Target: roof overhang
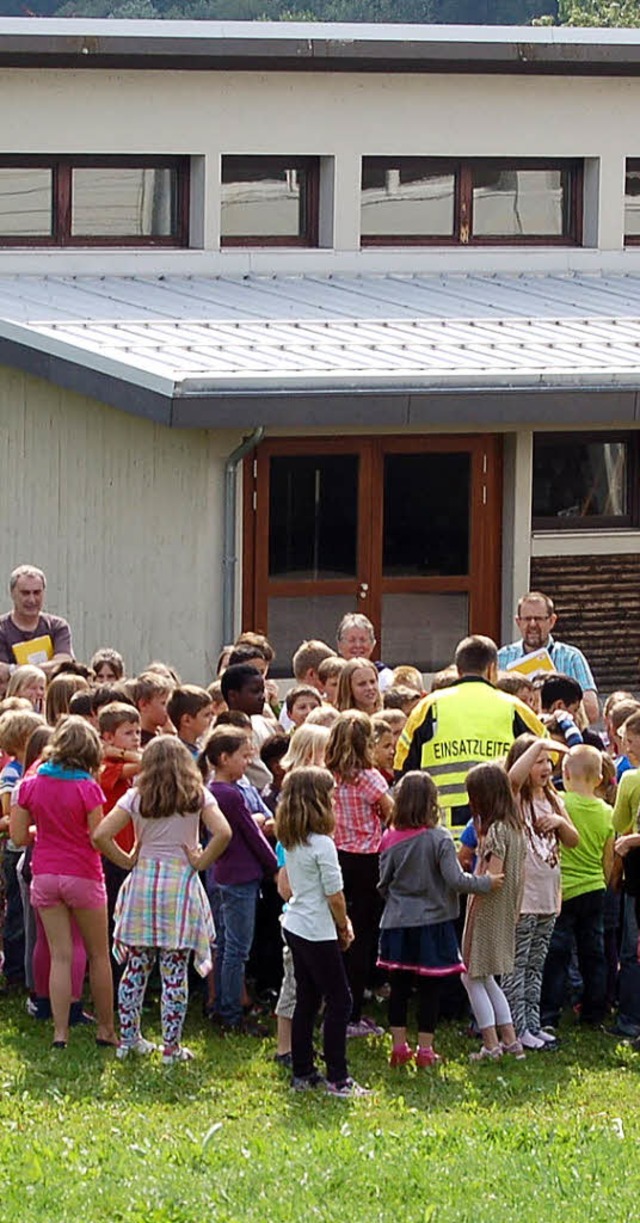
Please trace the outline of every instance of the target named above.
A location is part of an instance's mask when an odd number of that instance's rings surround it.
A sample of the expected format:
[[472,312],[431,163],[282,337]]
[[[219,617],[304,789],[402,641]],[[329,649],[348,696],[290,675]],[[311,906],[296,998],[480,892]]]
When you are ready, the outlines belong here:
[[452,26],[389,24],[131,21],[77,19],[7,18],[0,20],[0,67],[40,67],[92,69],[118,68],[249,71],[449,72],[598,75],[636,75],[640,70],[640,31],[636,29],[588,29],[537,27]]
[[640,277],[548,276],[389,276],[177,277],[0,277],[0,361],[89,397],[166,425],[214,428],[265,426],[370,426],[567,424],[640,424]]

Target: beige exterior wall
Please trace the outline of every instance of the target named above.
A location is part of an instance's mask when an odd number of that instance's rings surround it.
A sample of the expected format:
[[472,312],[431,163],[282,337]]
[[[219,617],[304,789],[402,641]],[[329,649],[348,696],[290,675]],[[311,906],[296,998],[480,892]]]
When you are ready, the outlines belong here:
[[[215,251],[219,244],[220,157],[224,152],[312,154],[334,159],[333,191],[329,192],[331,246],[347,255],[359,249],[359,159],[362,154],[401,154],[575,157],[588,159],[589,181],[586,198],[588,242],[610,253],[622,250],[625,157],[640,155],[637,118],[640,103],[639,79],[496,76],[196,72],[74,71],[7,69],[0,72],[1,152],[185,153],[204,160],[194,179],[197,198],[194,203],[206,249]],[[469,263],[521,261],[521,252],[446,251],[445,266]],[[231,266],[238,266],[241,255],[230,250],[221,258]],[[376,267],[380,251],[362,256]],[[411,253],[414,268],[422,253]],[[329,254],[318,251],[316,264]],[[561,252],[554,255],[559,265],[565,257]]]
[[[239,436],[198,430],[174,430],[142,420],[55,387],[34,377],[0,368],[0,480],[3,526],[0,541],[0,582],[5,583],[13,566],[28,561],[44,568],[48,578],[47,610],[66,616],[72,625],[76,655],[85,660],[101,644],[119,648],[134,673],[155,657],[174,663],[186,680],[203,682],[211,677],[220,638],[223,489],[224,458],[239,441]],[[8,592],[0,604],[2,610],[11,608]]]

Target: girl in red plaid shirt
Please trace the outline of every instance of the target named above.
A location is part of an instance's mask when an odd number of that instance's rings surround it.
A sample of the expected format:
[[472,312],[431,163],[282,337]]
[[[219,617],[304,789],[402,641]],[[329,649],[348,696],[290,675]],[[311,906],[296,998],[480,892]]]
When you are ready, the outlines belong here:
[[326,764],[335,778],[334,805],[336,817],[335,840],[343,876],[345,897],[355,936],[353,944],[345,954],[345,964],[353,1001],[352,1013],[347,1032],[348,1036],[364,1036],[382,1033],[375,1022],[362,1014],[364,990],[375,960],[381,902],[377,888],[379,873],[379,850],[384,826],[394,812],[388,784],[373,764],[373,733],[371,720],[367,714],[354,710],[342,712],[331,730],[326,752]]

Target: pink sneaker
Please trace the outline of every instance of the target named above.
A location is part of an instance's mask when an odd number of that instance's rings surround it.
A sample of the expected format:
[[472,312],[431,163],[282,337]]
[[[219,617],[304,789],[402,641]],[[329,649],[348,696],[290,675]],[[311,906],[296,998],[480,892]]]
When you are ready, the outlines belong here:
[[419,1047],[416,1051],[415,1060],[418,1068],[422,1068],[431,1067],[442,1063],[443,1059],[432,1047]]
[[411,1061],[414,1053],[406,1041],[405,1043],[394,1047],[390,1056],[389,1063],[392,1068],[396,1068],[405,1065]]

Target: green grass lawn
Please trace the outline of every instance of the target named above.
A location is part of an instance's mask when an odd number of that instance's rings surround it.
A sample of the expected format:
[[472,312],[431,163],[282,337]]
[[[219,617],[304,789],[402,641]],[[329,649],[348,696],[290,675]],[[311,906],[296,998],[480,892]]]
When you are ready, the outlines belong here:
[[[97,1050],[91,1029],[74,1029],[67,1052],[50,1051],[51,1027],[27,1018],[23,999],[1,1000],[0,1155],[3,1170],[0,1219],[31,1223],[229,1223],[236,1220],[278,1223],[312,1219],[358,1222],[480,1223],[484,1221],[624,1223],[640,1217],[640,1057],[603,1035],[566,1028],[561,1051],[529,1055],[526,1061],[469,1066],[467,1055],[474,1046],[454,1025],[444,1026],[438,1043],[448,1062],[436,1071],[388,1068],[389,1038],[351,1041],[349,1050],[353,1075],[373,1089],[371,1098],[346,1102],[322,1095],[292,1094],[286,1075],[272,1063],[273,1042],[221,1037],[204,1030],[195,998],[186,1039],[197,1056],[193,1063],[164,1070],[157,1059],[118,1063],[110,1051]],[[160,1034],[155,1009],[144,1029],[149,1037]]]

